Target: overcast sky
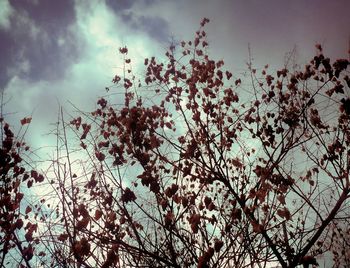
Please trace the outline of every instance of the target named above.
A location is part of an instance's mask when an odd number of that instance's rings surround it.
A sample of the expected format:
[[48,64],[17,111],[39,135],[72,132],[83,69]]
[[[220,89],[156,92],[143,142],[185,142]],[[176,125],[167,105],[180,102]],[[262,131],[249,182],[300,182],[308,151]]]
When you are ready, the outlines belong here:
[[296,47],[298,63],[304,63],[315,54],[314,44],[322,43],[326,54],[332,57],[346,57],[349,46],[350,30],[350,0],[230,0],[64,0],[0,0],[0,89],[5,91],[5,98],[11,99],[5,108],[7,112],[17,112],[8,118],[11,122],[33,113],[33,122],[30,128],[29,141],[35,147],[45,146],[45,140],[39,136],[51,129],[48,123],[53,123],[57,116],[58,102],[69,109],[68,100],[84,110],[92,110],[98,96],[106,94],[105,87],[111,85],[111,80],[122,64],[120,57],[117,52],[119,47],[127,45],[136,70],[145,57],[162,55],[172,40],[189,40],[198,27],[202,17],[208,17],[211,21],[207,28],[211,55],[217,59],[223,58],[230,68],[235,72],[244,69],[248,56],[248,43],[251,47],[253,56],[257,65],[282,63],[285,53]]

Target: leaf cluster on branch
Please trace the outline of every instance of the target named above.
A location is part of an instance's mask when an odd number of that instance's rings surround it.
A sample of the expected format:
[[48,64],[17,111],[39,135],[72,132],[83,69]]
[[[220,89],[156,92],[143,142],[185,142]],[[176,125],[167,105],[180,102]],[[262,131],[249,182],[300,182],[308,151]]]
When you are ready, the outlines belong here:
[[[44,265],[67,267],[221,267],[264,267],[269,264],[281,267],[316,266],[328,253],[334,257],[334,267],[346,267],[350,262],[349,242],[350,152],[350,110],[348,60],[342,59],[333,62],[324,56],[321,46],[317,45],[318,53],[304,69],[292,71],[287,63],[281,70],[273,71],[267,66],[260,70],[254,69],[251,61],[248,65],[248,75],[241,76],[224,69],[224,60],[215,61],[207,54],[208,42],[204,26],[210,20],[204,19],[193,41],[181,42],[181,47],[171,46],[163,61],[154,57],[145,60],[145,78],[137,82],[131,71],[131,63],[126,46],[119,50],[125,62],[123,75],[118,74],[113,79],[114,86],[108,88],[122,91],[124,98],[115,100],[115,95],[98,99],[96,111],[82,114],[66,123],[62,112],[61,123],[57,128],[57,157],[53,162],[54,173],[47,176],[57,194],[59,201],[53,211],[45,220],[49,229],[44,243],[50,255]],[[71,145],[73,139],[79,147]]]

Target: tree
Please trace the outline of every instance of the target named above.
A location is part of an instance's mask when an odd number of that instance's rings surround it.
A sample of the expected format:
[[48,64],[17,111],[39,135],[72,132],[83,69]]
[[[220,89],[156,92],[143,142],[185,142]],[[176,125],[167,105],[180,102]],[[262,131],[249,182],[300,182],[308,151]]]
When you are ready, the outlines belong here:
[[[239,77],[224,69],[224,60],[214,61],[207,54],[206,34],[203,27],[210,20],[204,19],[193,41],[181,43],[181,56],[172,45],[166,53],[166,63],[161,63],[155,58],[145,59],[146,74],[143,81],[139,81],[133,76],[127,47],[119,49],[125,60],[124,72],[113,79],[117,89],[124,91],[123,104],[117,106],[115,96],[98,99],[96,111],[89,113],[83,113],[66,123],[62,111],[57,129],[57,156],[52,162],[53,173],[46,175],[57,193],[56,204],[45,219],[46,226],[41,237],[49,254],[46,265],[65,267],[265,267],[270,264],[286,267],[317,265],[322,254],[333,254],[336,268],[349,265],[348,239],[335,240],[331,239],[349,232],[349,211],[350,183],[349,174],[350,112],[348,92],[350,81],[347,69],[349,62],[346,58],[332,62],[323,55],[322,48],[317,44],[318,53],[303,70],[290,71],[288,65],[274,73],[266,66],[258,72],[249,61],[249,77]],[[74,146],[74,140],[78,140],[79,147]]]
[[[8,124],[4,120],[2,111],[3,103],[1,101],[1,112],[0,116],[1,132],[0,161],[0,263],[0,267],[32,267],[30,263],[33,263],[34,251],[39,248],[40,242],[37,237],[38,222],[37,213],[41,208],[37,205],[29,203],[28,198],[32,185],[44,181],[44,176],[34,169],[28,170],[31,166],[27,161],[30,159],[27,153],[30,152],[29,148],[23,140],[23,137],[16,137]],[[24,126],[32,120],[28,117],[21,120],[21,125]],[[43,256],[44,252],[37,250],[38,257]]]

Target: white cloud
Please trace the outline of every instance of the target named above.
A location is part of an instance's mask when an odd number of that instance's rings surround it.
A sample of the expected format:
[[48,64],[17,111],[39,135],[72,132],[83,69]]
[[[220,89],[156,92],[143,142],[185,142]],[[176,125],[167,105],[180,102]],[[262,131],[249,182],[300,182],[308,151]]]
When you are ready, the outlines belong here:
[[8,30],[9,30],[10,26],[10,18],[14,11],[8,1],[9,0],[2,0],[4,1],[0,1],[0,28],[2,28]]
[[77,19],[77,26],[79,31],[87,46],[85,58],[83,60],[95,61],[90,63],[96,68],[105,68],[105,75],[108,74],[110,80],[116,72],[118,68],[122,67],[123,63],[118,52],[119,47],[127,46],[129,50],[128,56],[132,59],[134,69],[138,69],[137,66],[142,64],[145,57],[159,53],[159,48],[160,44],[156,44],[144,33],[136,33],[125,25],[125,23],[119,18],[101,1],[77,1],[76,7]]
[[[71,115],[74,109],[68,102],[73,103],[76,107],[85,111],[93,111],[98,97],[106,94],[105,87],[111,85],[111,81],[115,74],[121,72],[123,65],[123,61],[118,51],[119,47],[127,45],[129,49],[128,57],[132,59],[132,65],[134,73],[142,75],[144,58],[155,55],[159,55],[160,45],[155,43],[145,34],[132,32],[119,18],[100,1],[76,1],[76,7],[77,21],[71,28],[70,32],[74,33],[82,44],[80,51],[80,57],[72,64],[66,66],[66,73],[64,78],[53,81],[32,81],[24,76],[19,76],[19,72],[26,73],[31,67],[29,62],[21,56],[14,69],[9,70],[13,76],[6,89],[6,93],[12,100],[9,110],[19,112],[11,120],[14,126],[18,125],[18,120],[33,113],[33,119],[27,139],[32,146],[38,148],[49,144],[49,138],[42,135],[48,133],[52,129],[52,125],[57,119],[58,106],[62,104]],[[60,36],[57,41],[63,45],[66,41],[67,36]],[[109,93],[115,93],[118,89],[113,88]],[[122,103],[122,99],[114,101]]]

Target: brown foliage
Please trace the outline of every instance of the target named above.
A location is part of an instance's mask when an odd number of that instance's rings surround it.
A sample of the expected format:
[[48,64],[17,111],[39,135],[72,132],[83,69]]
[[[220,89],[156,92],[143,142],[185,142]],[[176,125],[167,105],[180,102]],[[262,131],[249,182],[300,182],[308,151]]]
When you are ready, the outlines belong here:
[[[130,69],[124,76],[116,75],[112,82],[124,92],[124,103],[120,106],[113,105],[113,97],[99,99],[97,110],[69,121],[81,147],[81,154],[87,156],[87,160],[78,163],[84,167],[80,175],[73,176],[73,152],[68,145],[66,135],[68,125],[63,124],[62,135],[66,162],[55,161],[59,169],[66,171],[66,164],[70,171],[58,173],[53,185],[58,192],[60,201],[56,208],[59,223],[52,224],[53,235],[47,245],[52,253],[52,263],[58,265],[79,264],[90,267],[243,267],[277,263],[282,267],[295,267],[300,264],[315,265],[324,252],[336,254],[337,243],[329,243],[336,226],[346,226],[349,222],[349,208],[346,202],[350,195],[349,163],[350,121],[348,99],[349,89],[347,71],[349,60],[341,59],[334,62],[324,56],[320,45],[318,53],[303,70],[290,70],[288,63],[280,70],[270,72],[268,64],[263,68],[260,76],[250,61],[248,77],[241,76],[224,69],[224,60],[215,61],[207,55],[207,36],[203,27],[210,20],[204,19],[192,42],[181,42],[181,54],[176,54],[173,46],[167,51],[165,63],[153,57],[144,61],[146,72],[138,87]],[[349,264],[345,249],[341,257],[337,257],[335,263]],[[124,47],[119,50],[128,66],[131,61],[126,58],[129,49]],[[3,148],[12,148],[11,140],[5,141]],[[38,182],[43,178],[33,173],[31,177]],[[18,192],[13,198],[22,199]],[[22,226],[22,222],[16,222],[15,226]]]
[[[2,137],[0,149],[0,246],[0,266],[3,267],[17,263],[19,266],[23,265],[30,267],[31,260],[36,252],[39,242],[35,237],[37,232],[38,225],[34,220],[28,217],[36,217],[32,205],[25,205],[27,202],[25,195],[30,190],[24,188],[31,188],[34,183],[44,181],[44,176],[33,169],[30,172],[26,170],[27,165],[22,158],[29,148],[21,139],[17,140],[9,125],[1,119],[1,137]],[[21,120],[21,125],[29,124],[32,118],[25,118]],[[21,257],[16,259],[16,254]]]

